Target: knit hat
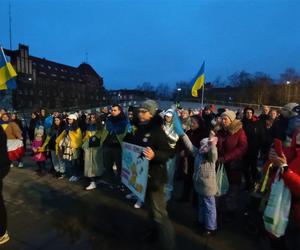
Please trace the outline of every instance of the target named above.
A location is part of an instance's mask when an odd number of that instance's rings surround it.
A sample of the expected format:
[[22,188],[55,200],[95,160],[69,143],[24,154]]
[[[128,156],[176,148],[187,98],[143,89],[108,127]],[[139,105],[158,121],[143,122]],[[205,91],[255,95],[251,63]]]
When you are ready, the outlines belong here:
[[158,104],[153,100],[149,100],[151,99],[144,101],[140,106],[139,108],[142,109],[146,110],[153,116],[155,115],[158,108]]
[[234,111],[230,110],[228,110],[224,112],[221,114],[222,119],[225,115],[226,116],[232,121],[236,119],[236,115]]

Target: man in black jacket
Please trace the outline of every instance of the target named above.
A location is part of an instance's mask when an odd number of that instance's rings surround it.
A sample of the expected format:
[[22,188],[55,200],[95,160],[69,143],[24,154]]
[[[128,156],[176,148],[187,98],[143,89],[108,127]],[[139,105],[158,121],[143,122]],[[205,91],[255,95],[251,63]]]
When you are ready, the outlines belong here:
[[254,110],[247,106],[244,110],[244,116],[242,120],[244,130],[246,134],[248,143],[248,147],[247,152],[243,159],[243,168],[245,177],[246,185],[246,190],[251,191],[255,188],[255,183],[258,179],[257,160],[258,154],[261,146],[262,130],[262,123],[256,120],[254,116]]
[[171,156],[172,158],[172,150],[168,144],[168,140],[162,126],[163,122],[161,117],[157,113],[157,109],[158,107],[155,101],[147,100],[140,105],[138,117],[139,117],[139,123],[134,134],[129,134],[126,136],[124,141],[141,146],[145,148],[143,153],[149,162],[149,166],[148,183],[146,193],[146,202],[148,203],[148,207],[150,218],[155,226],[154,230],[158,235],[161,249],[168,250],[175,250],[175,239],[173,226],[168,216],[165,197],[164,188],[167,181],[167,176],[166,163]]
[[9,240],[9,236],[6,230],[7,228],[7,220],[6,209],[4,203],[2,192],[3,184],[3,179],[7,174],[9,172],[10,166],[10,162],[8,157],[7,148],[7,138],[5,133],[2,128],[2,126],[0,126],[0,245],[3,244]]

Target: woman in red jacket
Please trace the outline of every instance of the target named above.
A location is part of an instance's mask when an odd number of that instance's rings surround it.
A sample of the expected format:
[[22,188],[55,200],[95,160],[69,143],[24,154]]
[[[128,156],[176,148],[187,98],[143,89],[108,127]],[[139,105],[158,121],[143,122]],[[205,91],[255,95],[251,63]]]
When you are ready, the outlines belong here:
[[[271,149],[269,156],[269,158],[275,166],[282,168],[282,177],[286,185],[289,189],[292,195],[292,201],[291,206],[289,226],[286,235],[289,238],[291,238],[291,242],[293,245],[291,249],[300,249],[300,195],[300,131],[298,128],[294,135],[296,146],[293,150],[295,152],[295,156],[292,160],[288,161],[284,153],[280,158],[276,153],[274,149]],[[271,243],[273,249],[277,249],[284,250],[286,246],[285,245],[286,238],[285,236],[276,240],[273,239]]]
[[242,125],[241,121],[237,120],[234,111],[228,110],[221,114],[222,121],[221,128],[217,133],[218,141],[217,147],[218,149],[218,162],[223,163],[228,177],[229,185],[229,189],[228,193],[224,196],[225,202],[226,220],[231,220],[235,214],[237,207],[237,199],[241,184],[242,172],[242,163],[241,161],[247,150],[247,138]]

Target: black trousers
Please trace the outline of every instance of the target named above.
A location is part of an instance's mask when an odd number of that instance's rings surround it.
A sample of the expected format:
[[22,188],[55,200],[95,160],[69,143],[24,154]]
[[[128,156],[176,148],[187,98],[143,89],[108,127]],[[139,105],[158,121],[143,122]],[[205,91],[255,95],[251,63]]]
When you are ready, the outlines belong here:
[[154,229],[158,235],[160,248],[158,249],[165,250],[176,250],[175,238],[175,234],[173,226],[168,216],[166,200],[165,199],[165,184],[161,183],[155,188],[151,188],[151,182],[147,189],[146,200],[148,212],[149,217],[151,222],[154,227]]
[[3,185],[3,181],[4,180],[0,179],[0,237],[4,235],[6,231],[7,227],[7,215],[5,206],[2,193]]

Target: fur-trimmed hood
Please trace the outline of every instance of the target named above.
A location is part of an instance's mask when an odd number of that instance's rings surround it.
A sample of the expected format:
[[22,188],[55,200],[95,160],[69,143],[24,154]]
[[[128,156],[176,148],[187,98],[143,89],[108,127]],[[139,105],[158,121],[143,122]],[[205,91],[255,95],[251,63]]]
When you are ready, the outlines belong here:
[[236,120],[233,120],[231,124],[230,124],[228,128],[224,129],[227,131],[232,135],[236,133],[241,129],[243,128],[242,122],[240,120],[234,119]]

